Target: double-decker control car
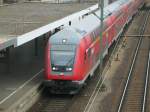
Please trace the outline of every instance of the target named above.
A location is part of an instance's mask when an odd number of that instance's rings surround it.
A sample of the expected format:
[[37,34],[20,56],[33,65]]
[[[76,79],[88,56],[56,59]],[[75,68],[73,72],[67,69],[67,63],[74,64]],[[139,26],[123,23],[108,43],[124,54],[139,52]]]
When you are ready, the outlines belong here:
[[[48,41],[46,49],[45,64],[45,78],[44,85],[48,86],[52,92],[56,92],[57,93],[59,91],[68,92],[72,94],[76,92],[73,91],[81,88],[84,84],[88,77],[92,76],[95,70],[99,64],[100,63],[99,56],[102,54],[104,58],[112,44],[119,36],[128,22],[132,19],[132,17],[144,3],[143,0],[119,0],[104,8],[104,22],[103,29],[100,29],[100,11],[96,11],[95,14],[91,14],[85,17],[79,21],[75,23],[73,23],[69,26],[64,28],[60,31],[51,36]],[[103,35],[102,41],[99,36],[100,35],[100,31],[103,31],[102,37]],[[102,43],[102,45],[99,44]]]

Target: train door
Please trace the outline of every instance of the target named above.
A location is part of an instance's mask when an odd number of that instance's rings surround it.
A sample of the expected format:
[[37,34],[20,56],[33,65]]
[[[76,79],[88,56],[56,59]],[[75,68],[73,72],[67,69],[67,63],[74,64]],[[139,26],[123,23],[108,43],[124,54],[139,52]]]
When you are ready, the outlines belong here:
[[90,47],[91,43],[91,39],[89,35],[87,37],[86,35],[85,41],[86,45],[86,49],[85,53],[86,57],[86,63],[87,71],[89,71],[91,66],[92,61],[91,60],[91,48]]

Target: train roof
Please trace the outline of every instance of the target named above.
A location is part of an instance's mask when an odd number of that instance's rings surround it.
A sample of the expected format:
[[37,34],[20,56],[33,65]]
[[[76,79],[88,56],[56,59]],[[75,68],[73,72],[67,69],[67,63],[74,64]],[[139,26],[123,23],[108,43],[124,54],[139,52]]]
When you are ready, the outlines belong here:
[[74,29],[71,27],[67,27],[65,28],[52,36],[51,37],[49,41],[51,42],[49,43],[58,44],[77,44],[82,37],[82,33],[83,33],[85,32],[80,33],[82,32],[78,32],[80,31]]
[[[100,19],[99,19],[101,14],[99,10],[94,13],[98,16],[97,17],[93,14],[92,14],[87,17],[86,17],[82,20],[77,23],[75,23],[71,26],[77,29],[80,29],[85,31],[89,33],[90,32],[94,29],[98,27],[99,25],[100,27]],[[108,6],[104,8],[104,19],[111,15],[112,13],[113,15],[116,11],[120,11],[122,4],[128,3],[126,2],[130,0],[120,0],[116,2],[115,2]],[[105,24],[104,25],[105,27]]]
[[[84,37],[87,33],[94,31],[92,30],[98,28],[100,25],[100,11],[96,11],[95,14],[98,16],[96,16],[93,14],[91,14],[87,16],[83,19],[82,19],[79,21],[73,22],[70,27],[65,27],[64,29],[57,33],[52,36],[51,35],[50,42],[53,43],[59,43],[63,41],[61,40],[66,38],[68,41],[69,42],[76,44],[79,43],[79,40]],[[114,13],[116,11],[120,11],[122,5],[126,3],[129,3],[127,2],[131,0],[119,0],[115,2],[108,6],[104,8],[104,18],[106,18],[110,15]],[[105,27],[105,24],[104,25]]]

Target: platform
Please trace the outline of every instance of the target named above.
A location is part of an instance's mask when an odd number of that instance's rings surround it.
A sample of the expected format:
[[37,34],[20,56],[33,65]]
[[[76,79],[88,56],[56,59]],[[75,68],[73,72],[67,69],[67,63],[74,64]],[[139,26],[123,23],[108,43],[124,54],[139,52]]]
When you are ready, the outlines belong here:
[[[18,4],[1,7],[0,8],[0,50],[2,50],[2,49],[10,46],[14,46],[16,47],[25,43],[33,39],[43,34],[39,34],[38,33],[46,29],[44,28],[47,27],[49,26],[47,25],[57,20],[62,18],[75,12],[80,11],[94,4],[92,3],[86,3],[78,4],[80,3],[68,4],[59,4],[41,3],[20,3]],[[41,28],[41,29],[38,30],[33,32],[30,32],[39,28]],[[45,26],[42,29],[41,27]],[[67,17],[66,20],[67,22]],[[53,25],[56,26],[58,25]],[[38,34],[38,35],[34,35],[37,34]],[[7,41],[8,39],[8,43]]]
[[[32,40],[14,49],[12,48],[9,49],[9,57],[5,59],[5,58],[0,59],[0,112],[19,111],[23,109],[25,104],[27,104],[30,99],[38,89],[43,79],[44,56],[45,42],[42,38],[38,38],[38,56],[35,56],[35,42],[36,41]],[[84,9],[87,7],[91,6],[92,4],[57,4],[34,3],[20,3],[20,4],[5,6],[7,7],[0,7],[0,50],[16,43],[16,37],[17,37],[40,27],[61,18],[73,13],[74,12]]]
[[23,45],[14,49],[10,49],[10,54],[11,56],[7,59],[0,59],[0,112],[9,112],[10,108],[11,109],[15,110],[16,108],[20,109],[24,108],[19,106],[21,105],[25,105],[23,104],[26,100],[30,100],[31,99],[27,97],[32,97],[33,93],[37,92],[38,89],[40,85],[43,80],[43,75],[44,59],[44,55],[45,43],[42,38],[40,38],[38,44],[39,49],[38,52],[38,56],[35,56],[34,53],[34,41],[31,41],[26,44]]

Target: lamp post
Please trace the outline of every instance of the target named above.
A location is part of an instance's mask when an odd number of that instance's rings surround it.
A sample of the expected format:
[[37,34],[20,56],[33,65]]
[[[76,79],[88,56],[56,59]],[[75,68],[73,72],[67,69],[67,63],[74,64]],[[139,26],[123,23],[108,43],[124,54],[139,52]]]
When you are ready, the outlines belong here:
[[99,0],[99,4],[100,14],[100,36],[99,34],[100,38],[99,36],[100,40],[100,75],[102,75],[103,63],[103,41],[102,43],[103,35],[103,24],[104,16],[103,18],[104,14],[104,0]]

